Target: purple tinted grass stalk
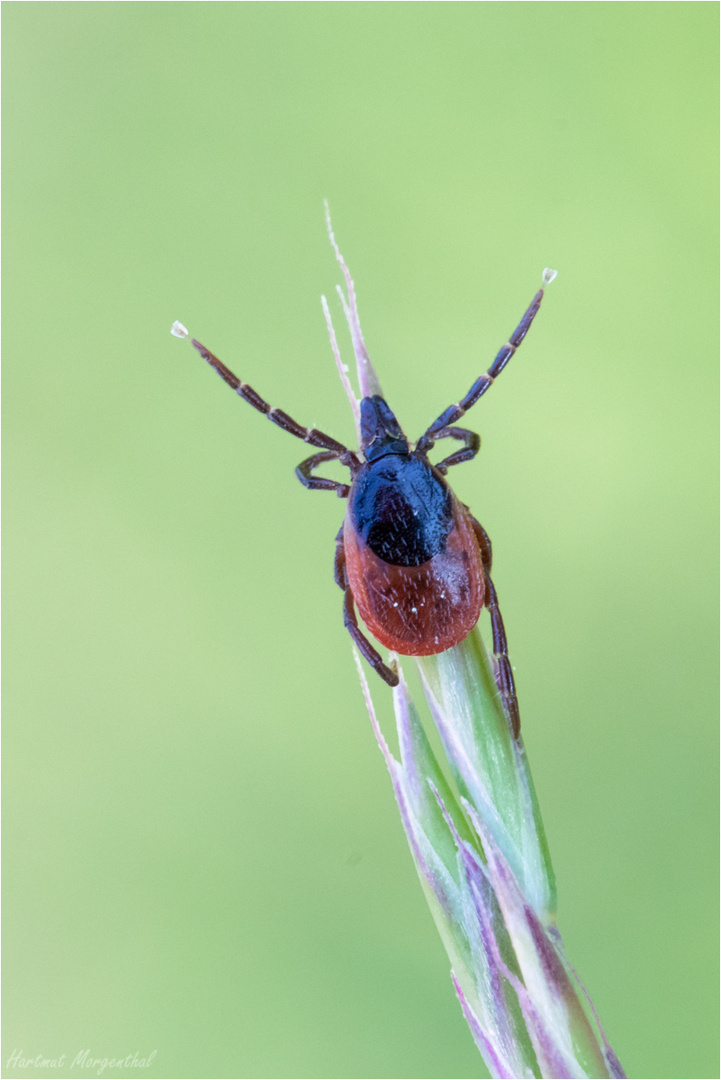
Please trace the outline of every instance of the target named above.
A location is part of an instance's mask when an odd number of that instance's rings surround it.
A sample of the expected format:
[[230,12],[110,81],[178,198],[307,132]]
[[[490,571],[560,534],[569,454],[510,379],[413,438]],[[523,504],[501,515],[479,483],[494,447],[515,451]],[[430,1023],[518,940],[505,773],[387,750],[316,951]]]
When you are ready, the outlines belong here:
[[[455,984],[461,988],[467,1014],[475,1019],[470,1029],[494,1077],[533,1077],[536,1057],[523,1027],[523,1015],[506,993],[491,924],[501,916],[496,905],[483,921],[474,916],[475,903],[467,887],[468,873],[480,874],[481,850],[435,758],[403,680],[394,692],[401,761],[394,759],[378,723],[363,667],[356,653],[359,676],[374,731],[389,770],[402,822],[426,899],[452,963]],[[492,906],[493,895],[482,880],[478,887]]]
[[[429,711],[439,735],[444,756],[442,764],[434,754],[403,677],[392,693],[401,761],[394,759],[378,723],[364,669],[356,652],[359,676],[373,730],[389,771],[404,830],[423,890],[451,963],[451,978],[470,1031],[492,1077],[546,1077],[550,1078],[625,1077],[587,993],[567,959],[555,921],[556,886],[540,812],[523,743],[514,736],[478,626],[461,644],[439,655],[416,658]],[[353,345],[362,397],[383,393],[363,339],[352,278],[336,243],[326,203],[328,233],[344,277],[348,296],[338,289]],[[340,358],[325,297],[323,305],[336,362],[357,423],[358,405]],[[544,284],[553,279],[554,271],[544,271]]]
[[475,806],[504,853],[527,896],[546,925],[553,922],[557,901],[555,877],[523,742],[512,735],[480,632],[477,626],[461,645],[442,654],[417,660],[429,709],[441,738],[454,779],[462,796]]

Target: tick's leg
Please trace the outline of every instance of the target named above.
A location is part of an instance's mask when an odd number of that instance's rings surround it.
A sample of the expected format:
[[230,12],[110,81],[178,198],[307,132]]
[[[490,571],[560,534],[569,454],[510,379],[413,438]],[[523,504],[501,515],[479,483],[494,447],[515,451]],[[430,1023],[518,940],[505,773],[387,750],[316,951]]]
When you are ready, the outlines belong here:
[[334,452],[339,457],[345,453],[350,453],[346,447],[330,436],[314,428],[303,427],[282,410],[273,408],[266,402],[248,384],[244,383],[235,375],[212,353],[196,339],[191,339],[191,343],[201,356],[237,394],[278,426],[313,446]]
[[[334,460],[340,460],[341,464],[348,465],[354,474],[354,462],[358,465],[357,458],[352,454],[340,455],[333,451],[324,451],[310,457],[297,466],[295,472],[297,477],[306,488],[313,490],[335,490],[339,498],[347,498],[350,491],[350,485],[325,478],[312,476],[315,469],[324,462]],[[347,457],[353,460],[343,460]]]
[[359,629],[355,612],[353,596],[347,577],[342,526],[336,538],[336,550],[334,566],[334,574],[336,583],[344,592],[344,624],[359,651],[370,665],[387,684],[395,688],[399,683],[399,676],[385,664],[380,655]]
[[453,438],[465,443],[464,448],[453,453],[438,463],[435,467],[442,475],[446,474],[449,468],[472,459],[479,451],[481,443],[480,436],[476,433],[463,428],[450,427],[444,429],[432,439],[424,452],[428,452],[435,442],[445,438]]
[[504,625],[499,606],[497,593],[490,576],[492,560],[492,551],[490,539],[480,523],[471,517],[472,524],[479,545],[484,573],[485,595],[485,605],[488,609],[491,620],[496,677],[497,683],[505,710],[510,719],[514,738],[518,739],[520,732],[520,716],[514,678],[508,654],[508,647]]
[[[509,361],[523,340],[540,307],[545,291],[539,289],[516,329],[507,342],[500,350],[487,372],[479,377],[462,400],[448,407],[427,430],[417,444],[418,449],[427,450],[426,440],[432,440],[438,437],[441,431],[459,420],[479,399],[490,387]],[[543,275],[544,286],[555,278],[555,272],[546,270]]]

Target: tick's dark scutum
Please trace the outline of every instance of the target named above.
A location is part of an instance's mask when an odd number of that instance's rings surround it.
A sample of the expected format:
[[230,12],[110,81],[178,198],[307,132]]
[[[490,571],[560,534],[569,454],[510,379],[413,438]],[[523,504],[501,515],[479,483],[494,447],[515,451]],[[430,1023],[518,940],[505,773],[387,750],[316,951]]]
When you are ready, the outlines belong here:
[[420,455],[390,453],[361,468],[352,488],[350,511],[358,535],[379,558],[392,565],[411,567],[421,565],[445,550],[448,534],[452,526],[452,496],[447,484]]

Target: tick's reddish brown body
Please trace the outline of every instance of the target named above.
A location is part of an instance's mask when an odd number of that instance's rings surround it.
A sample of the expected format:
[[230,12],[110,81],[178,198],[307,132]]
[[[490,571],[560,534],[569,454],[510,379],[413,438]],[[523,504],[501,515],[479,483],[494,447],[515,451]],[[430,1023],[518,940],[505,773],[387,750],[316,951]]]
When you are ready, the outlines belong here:
[[[298,479],[309,489],[332,490],[348,501],[344,523],[336,539],[335,580],[344,592],[344,623],[363,656],[387,683],[395,687],[399,681],[396,671],[388,667],[358,626],[355,607],[369,631],[384,647],[403,655],[420,656],[440,653],[461,642],[474,627],[484,605],[490,613],[497,686],[515,736],[521,730],[518,704],[502,618],[491,576],[491,544],[483,528],[453,494],[444,477],[450,467],[473,458],[480,447],[480,437],[471,431],[453,426],[493,383],[523,340],[540,306],[544,291],[540,288],[509,341],[501,348],[489,370],[478,378],[464,398],[444,411],[412,448],[386,401],[378,395],[363,398],[360,404],[361,445],[357,454],[319,430],[306,428],[270,405],[194,338],[192,343],[201,355],[242,398],[282,428],[320,450],[296,468]],[[350,469],[350,485],[314,475],[316,468],[334,459]],[[427,455],[439,439],[455,438],[464,445],[434,467]]]
[[481,554],[469,514],[453,495],[453,509],[444,549],[419,566],[396,566],[384,561],[360,538],[349,509],[343,526],[343,540],[348,580],[358,612],[367,628],[379,642],[391,651],[410,656],[424,656],[439,653],[460,643],[474,627],[481,613],[484,597],[484,575]]

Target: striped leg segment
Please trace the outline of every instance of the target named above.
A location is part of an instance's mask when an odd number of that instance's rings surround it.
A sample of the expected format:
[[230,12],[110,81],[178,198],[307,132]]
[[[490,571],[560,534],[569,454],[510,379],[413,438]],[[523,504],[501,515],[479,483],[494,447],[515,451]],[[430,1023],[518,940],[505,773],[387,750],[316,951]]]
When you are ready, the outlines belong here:
[[[448,407],[427,430],[417,444],[417,449],[427,450],[427,441],[437,438],[442,430],[455,423],[471,408],[490,387],[505,367],[525,337],[540,307],[544,294],[544,289],[540,288],[536,294],[513,334],[500,350],[488,371],[476,380],[464,398],[459,402]],[[546,270],[543,276],[544,285],[550,283],[556,272]]]
[[438,441],[445,438],[453,438],[465,443],[464,448],[456,451],[438,463],[435,467],[442,475],[446,474],[449,468],[474,458],[480,449],[481,440],[478,434],[467,429],[455,427],[450,427],[444,429],[433,437],[425,451],[426,452]]
[[[350,491],[350,485],[313,475],[314,470],[323,463],[334,460],[339,460],[341,456],[333,451],[324,451],[308,458],[296,467],[295,472],[298,479],[306,488],[313,490],[334,490],[340,498],[347,498]],[[349,464],[345,460],[341,464]],[[355,458],[355,454],[350,456]]]
[[232,372],[211,352],[196,339],[191,339],[192,344],[202,357],[237,394],[279,427],[311,445],[327,451],[334,451],[337,457],[350,453],[346,447],[328,435],[314,428],[308,428],[299,424],[283,410],[273,408],[251,387],[242,381]]

